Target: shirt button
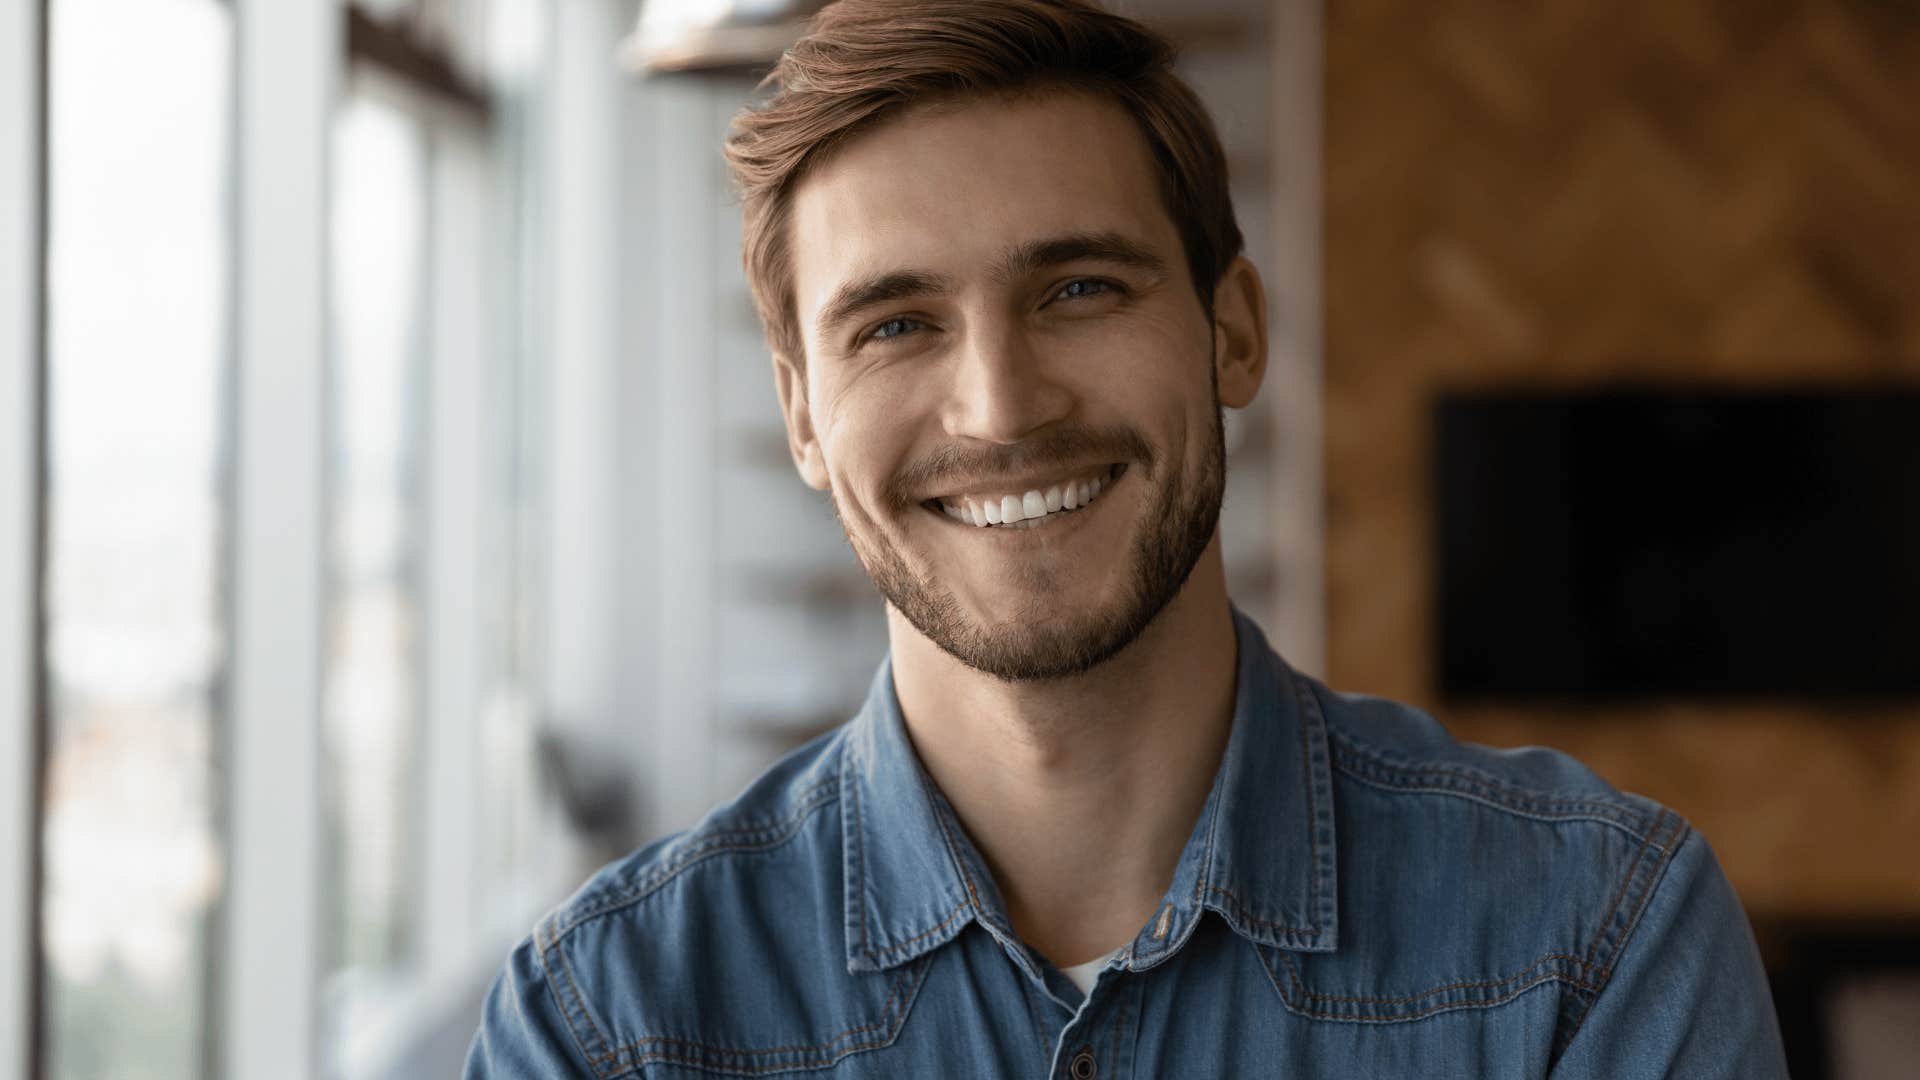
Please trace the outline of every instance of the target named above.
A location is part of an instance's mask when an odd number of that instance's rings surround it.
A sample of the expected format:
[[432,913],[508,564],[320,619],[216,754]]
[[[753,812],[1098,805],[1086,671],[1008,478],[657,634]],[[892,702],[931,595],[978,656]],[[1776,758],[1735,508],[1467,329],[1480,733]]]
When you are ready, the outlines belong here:
[[1093,1080],[1097,1075],[1097,1065],[1094,1057],[1089,1049],[1082,1047],[1071,1060],[1068,1071],[1073,1080]]

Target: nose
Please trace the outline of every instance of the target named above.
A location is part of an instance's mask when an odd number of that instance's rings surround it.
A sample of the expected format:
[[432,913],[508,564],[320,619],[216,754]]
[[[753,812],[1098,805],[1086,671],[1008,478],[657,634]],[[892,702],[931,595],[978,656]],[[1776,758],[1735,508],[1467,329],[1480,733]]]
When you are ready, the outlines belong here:
[[1072,391],[1049,372],[1046,358],[1015,320],[975,328],[955,358],[950,391],[943,418],[948,435],[1001,444],[1012,444],[1067,416],[1074,404]]

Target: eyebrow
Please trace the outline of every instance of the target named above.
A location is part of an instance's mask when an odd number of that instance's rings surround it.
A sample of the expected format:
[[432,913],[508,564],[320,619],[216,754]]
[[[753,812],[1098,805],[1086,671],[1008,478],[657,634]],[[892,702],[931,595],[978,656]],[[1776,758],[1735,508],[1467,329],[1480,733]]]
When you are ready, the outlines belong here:
[[[1026,242],[1005,253],[993,272],[996,281],[1007,281],[1047,268],[1073,262],[1102,262],[1136,269],[1160,277],[1166,275],[1166,262],[1144,245],[1117,232],[1068,233]],[[823,335],[829,335],[866,309],[879,304],[913,297],[941,295],[952,291],[954,284],[949,276],[914,270],[900,270],[846,283],[836,290],[815,322]]]
[[1032,241],[1019,246],[1007,254],[997,271],[999,280],[1008,280],[1054,266],[1081,261],[1103,262],[1128,267],[1162,276],[1166,269],[1165,261],[1144,245],[1117,232],[1073,233]]
[[817,323],[823,335],[831,333],[864,310],[875,305],[911,297],[937,295],[951,291],[952,283],[946,276],[920,271],[895,271],[871,278],[849,282],[840,287],[823,309]]

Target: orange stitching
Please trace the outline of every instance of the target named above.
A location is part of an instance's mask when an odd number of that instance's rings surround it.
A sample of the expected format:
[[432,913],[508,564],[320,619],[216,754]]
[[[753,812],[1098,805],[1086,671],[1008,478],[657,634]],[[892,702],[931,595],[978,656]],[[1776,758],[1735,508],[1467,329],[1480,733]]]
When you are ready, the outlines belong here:
[[[1306,992],[1300,978],[1297,966],[1289,954],[1283,952],[1281,956],[1288,969],[1290,981],[1297,997],[1305,998]],[[1256,950],[1262,957],[1264,964],[1264,951]]]
[[1421,789],[1404,782],[1425,775],[1457,778],[1479,790],[1471,792],[1499,798],[1508,809],[1519,810],[1518,804],[1588,811],[1633,833],[1644,842],[1649,838],[1640,834],[1643,822],[1630,806],[1579,796],[1535,792],[1506,783],[1491,775],[1440,763],[1423,763],[1391,759],[1363,746],[1349,733],[1342,732],[1334,735],[1337,763],[1343,771],[1360,779],[1385,784],[1400,790],[1436,790],[1442,793],[1464,794],[1450,789]]
[[849,1029],[829,1040],[816,1044],[800,1044],[760,1049],[740,1050],[717,1046],[690,1039],[661,1036],[636,1039],[597,1059],[596,1062],[603,1062],[647,1045],[668,1044],[692,1047],[723,1056],[750,1057],[823,1050],[849,1037],[880,1029],[888,1025],[883,1021]]
[[1207,893],[1217,893],[1225,896],[1233,903],[1235,917],[1246,923],[1294,934],[1318,933],[1318,930],[1307,930],[1293,927],[1274,921],[1257,918],[1247,914],[1247,905],[1235,894],[1223,887],[1213,886],[1204,886]]
[[[1288,968],[1290,981],[1296,996],[1303,1000],[1296,1010],[1317,1019],[1338,1020],[1369,1020],[1391,1022],[1402,1022],[1420,1019],[1446,1011],[1465,1008],[1489,1008],[1503,1004],[1546,982],[1559,981],[1589,993],[1598,993],[1598,988],[1576,979],[1553,972],[1549,972],[1501,997],[1488,1000],[1445,1003],[1413,1013],[1383,1016],[1370,1013],[1331,1013],[1309,1006],[1304,999],[1319,996],[1305,990],[1299,979],[1298,970],[1289,955],[1283,951],[1279,955]],[[1266,958],[1264,950],[1256,950],[1271,981],[1277,978]],[[1370,999],[1351,999],[1358,1003]],[[1514,978],[1525,977],[1524,972]]]
[[949,925],[957,918],[966,912],[968,906],[965,902],[955,908],[944,920],[932,928],[921,933],[894,943],[886,949],[881,951],[878,955],[888,955],[916,942],[939,932]]
[[[969,901],[977,912],[982,910],[970,876],[958,851],[939,806],[929,797],[929,808],[948,848],[950,857],[959,873],[968,892]],[[894,943],[876,953],[869,949],[867,953],[869,959],[889,955],[943,930],[965,911],[966,904],[959,906],[937,925],[924,932]],[[863,919],[863,943],[865,940],[865,928]],[[859,831],[864,841],[864,828]]]
[[644,893],[676,875],[679,871],[713,850],[729,850],[741,843],[753,844],[765,837],[768,842],[800,826],[836,794],[839,781],[837,776],[816,783],[793,797],[791,812],[783,818],[742,823],[736,826],[688,836],[685,849],[676,853],[676,858],[647,875],[633,886],[634,891]]
[[1619,828],[1634,840],[1645,843],[1648,839],[1639,823],[1625,818],[1617,809],[1602,803],[1539,796],[1521,800],[1510,797],[1511,792],[1484,784],[1451,786],[1441,779],[1423,783],[1414,778],[1390,778],[1341,764],[1337,766],[1343,773],[1361,783],[1398,793],[1431,794],[1482,802],[1494,809],[1518,816],[1554,823],[1595,821]]
[[906,979],[906,972],[892,980],[890,992],[882,1007],[882,1020],[866,1025],[849,1029],[824,1042],[815,1044],[799,1044],[762,1049],[740,1050],[721,1047],[696,1040],[665,1036],[644,1037],[622,1045],[597,1060],[604,1061],[618,1056],[622,1053],[648,1044],[669,1044],[689,1046],[723,1055],[747,1057],[820,1050],[833,1045],[849,1037],[880,1029],[888,1024],[887,1015],[893,1007],[893,1003]]
[[[1313,903],[1310,918],[1316,935],[1320,932],[1318,879],[1321,871],[1321,849],[1317,818],[1317,800],[1315,796],[1305,715],[1297,725],[1300,735],[1304,787],[1307,793],[1309,806],[1309,824],[1312,847],[1314,852],[1314,864],[1310,875]],[[1284,672],[1295,690],[1297,703],[1305,703],[1310,696],[1297,680],[1293,679],[1290,672]],[[1318,715],[1318,701],[1311,701],[1311,712]],[[1321,723],[1324,730],[1325,723],[1322,717]],[[1235,904],[1240,904],[1236,897]]]
[[676,1055],[668,1052],[647,1052],[636,1056],[630,1069],[654,1062],[689,1065],[698,1068],[718,1068],[737,1074],[757,1075],[803,1068],[812,1069],[829,1067],[855,1053],[888,1045],[887,1039],[849,1046],[831,1058],[815,1062],[788,1064],[783,1063],[759,1066],[735,1065],[715,1065],[703,1059]]
[[[858,881],[857,900],[860,911],[860,937],[862,954],[872,958],[866,880],[867,857],[865,851],[865,832],[863,811],[860,804],[859,784],[856,778],[846,784],[845,796],[853,811],[858,866],[857,877]],[[844,751],[843,756],[843,768],[852,768],[851,751]]]
[[[1307,794],[1310,843],[1314,854],[1309,875],[1311,903],[1310,920],[1312,929],[1300,928],[1248,915],[1248,904],[1227,888],[1208,884],[1212,862],[1212,845],[1210,839],[1207,870],[1196,879],[1193,901],[1198,906],[1205,894],[1218,894],[1232,901],[1235,918],[1246,924],[1297,935],[1318,935],[1323,931],[1318,918],[1320,900],[1319,881],[1323,847],[1318,829],[1317,802],[1311,758],[1311,746],[1308,736],[1308,720],[1320,714],[1318,703],[1306,688],[1288,672],[1283,673],[1294,690],[1297,707],[1303,712],[1296,726],[1299,734],[1303,784]],[[1320,722],[1324,730],[1325,722],[1323,717]]]
[[[605,1033],[600,1030],[597,1020],[587,1007],[584,997],[580,992],[566,950],[559,948],[559,941],[554,938],[550,947],[559,953],[561,968],[566,978],[575,1009],[587,1019],[595,1044],[603,1047],[606,1043]],[[599,1061],[579,1044],[579,1033],[569,1014],[568,1025],[577,1049],[594,1065]],[[548,967],[552,967],[550,957],[542,957]]]
[[1409,1021],[1422,1019],[1442,1012],[1465,1008],[1487,1008],[1507,1003],[1529,990],[1548,982],[1557,981],[1568,982],[1575,987],[1592,992],[1594,988],[1556,974],[1548,973],[1502,997],[1482,1002],[1462,1002],[1441,1004],[1418,1012],[1392,1017],[1381,1017],[1365,1013],[1333,1013],[1310,1011],[1311,1015],[1323,1020],[1388,1020]]
[[959,873],[968,892],[969,900],[977,911],[984,913],[975,890],[971,877],[959,852],[939,806],[929,798],[930,809],[942,834],[949,851],[950,857]]
[[[1608,936],[1610,924],[1628,888],[1632,883],[1648,850],[1657,846],[1651,839],[1644,841],[1613,899],[1608,910],[1596,930],[1596,935],[1585,955],[1589,965],[1602,941]],[[1669,831],[1676,835],[1682,820],[1677,814],[1671,816],[1676,826]],[[1664,845],[1659,848],[1664,853]]]
[[[1610,958],[1608,965],[1600,971],[1600,985],[1591,988],[1594,998],[1588,1000],[1579,1017],[1567,1032],[1564,1041],[1559,1041],[1559,1051],[1563,1051],[1569,1046],[1591,1012],[1596,999],[1609,981],[1616,964],[1614,958]],[[1652,893],[1660,882],[1654,881],[1642,896],[1638,909],[1622,937],[1621,942],[1623,947],[1630,942],[1632,936],[1650,904]],[[1675,813],[1673,835],[1677,838],[1685,828],[1685,820]],[[1677,855],[1678,847],[1677,843],[1672,851],[1662,850],[1669,862]],[[1598,937],[1592,947],[1598,947]]]
[[[568,936],[578,927],[613,911],[642,901],[675,878],[683,871],[713,855],[731,851],[752,850],[770,850],[792,840],[811,815],[837,796],[838,777],[815,784],[797,796],[796,800],[812,800],[801,805],[786,819],[761,825],[716,831],[696,837],[687,836],[687,849],[676,853],[673,861],[650,871],[638,881],[624,887],[587,910],[576,915],[554,931],[556,940]],[[556,914],[556,925],[560,915],[571,914],[564,909]],[[836,790],[826,795],[820,794],[830,786]]]
[[[1289,954],[1280,950],[1281,961],[1288,967],[1289,980],[1295,996],[1301,999],[1298,1011],[1323,1019],[1383,1020],[1389,1021],[1418,1019],[1454,1008],[1487,1007],[1503,1004],[1529,989],[1548,981],[1560,981],[1589,993],[1598,993],[1599,987],[1557,972],[1546,972],[1534,981],[1503,997],[1485,1001],[1469,1001],[1442,1004],[1417,1013],[1383,1016],[1365,1013],[1335,1014],[1322,1011],[1307,1004],[1307,999],[1344,1003],[1372,1003],[1389,1004],[1404,1003],[1451,989],[1502,985],[1526,977],[1535,968],[1552,959],[1570,960],[1584,968],[1591,966],[1567,954],[1547,954],[1526,969],[1507,979],[1489,983],[1472,983],[1438,988],[1425,994],[1404,998],[1336,997],[1306,990],[1300,980],[1298,969]],[[1271,980],[1277,979],[1263,950],[1255,949]]]
[[[597,1066],[649,1044],[670,1044],[693,1047],[715,1055],[746,1057],[805,1052],[825,1052],[844,1039],[880,1029],[898,1021],[888,1017],[902,989],[910,982],[914,982],[915,969],[907,969],[893,980],[888,997],[883,1003],[881,1020],[871,1024],[849,1029],[824,1042],[753,1050],[737,1050],[713,1045],[690,1039],[663,1036],[642,1038],[622,1045],[590,1061]],[[707,1063],[695,1059],[670,1057],[667,1051],[647,1051],[636,1055],[633,1065],[637,1066],[651,1060],[668,1061],[681,1064],[702,1065]],[[845,1048],[829,1060],[815,1064],[809,1063],[802,1067],[816,1067],[832,1064],[854,1052],[885,1045],[887,1040]],[[793,1063],[762,1067],[719,1066],[737,1071],[763,1072],[796,1067]]]
[[1578,958],[1563,954],[1547,954],[1514,975],[1501,980],[1457,983],[1441,986],[1416,995],[1401,997],[1336,996],[1311,991],[1301,990],[1302,997],[1328,1002],[1360,1004],[1401,1004],[1456,990],[1484,988],[1502,986],[1527,977],[1537,969],[1553,960],[1568,960],[1583,968],[1590,968],[1588,964]]
[[[544,922],[536,926],[534,936],[535,951],[540,961],[544,978],[550,993],[558,998],[560,992],[551,977],[552,964],[549,952],[551,941],[546,945],[541,944],[542,930],[546,926]],[[561,1002],[569,1037],[582,1058],[592,1063],[593,1055],[581,1044],[580,1035],[569,1009]],[[598,1036],[597,1024],[585,1008],[564,953],[561,954],[562,964],[576,1006],[587,1018]],[[605,1045],[602,1038],[600,1044]]]

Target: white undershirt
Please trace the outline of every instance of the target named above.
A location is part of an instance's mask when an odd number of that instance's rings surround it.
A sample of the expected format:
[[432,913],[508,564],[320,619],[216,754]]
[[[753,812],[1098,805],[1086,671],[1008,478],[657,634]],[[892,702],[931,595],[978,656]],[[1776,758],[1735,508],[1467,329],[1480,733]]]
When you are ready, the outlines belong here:
[[1122,951],[1123,947],[1079,965],[1062,969],[1062,974],[1081,990],[1084,995],[1089,995],[1097,980],[1098,974],[1104,966]]

